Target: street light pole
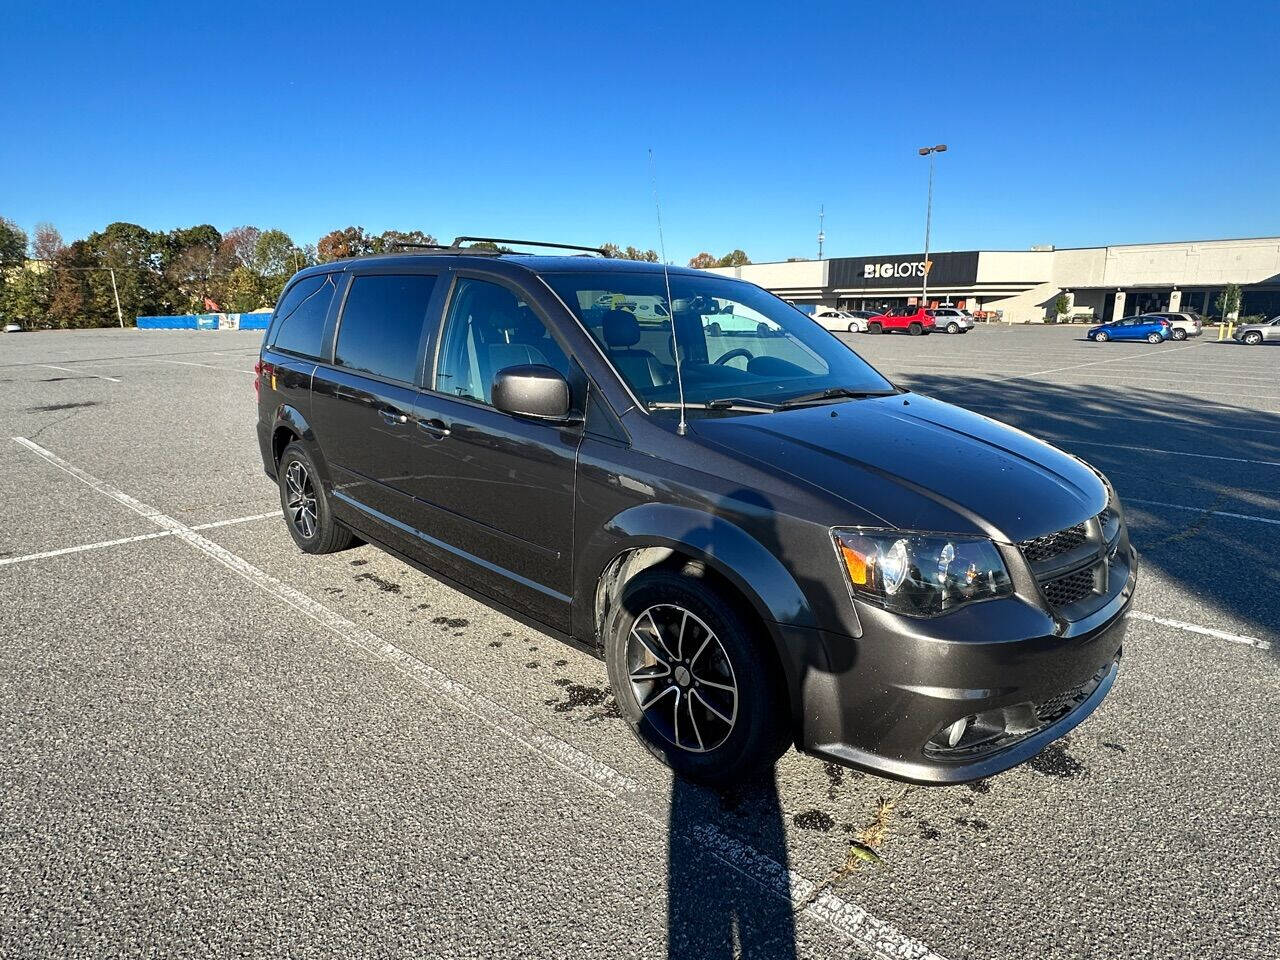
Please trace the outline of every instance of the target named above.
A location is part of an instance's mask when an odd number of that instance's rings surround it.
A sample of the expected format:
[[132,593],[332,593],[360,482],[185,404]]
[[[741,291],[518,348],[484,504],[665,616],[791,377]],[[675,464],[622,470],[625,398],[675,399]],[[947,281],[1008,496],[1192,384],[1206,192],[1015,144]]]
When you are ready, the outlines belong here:
[[946,144],[940,144],[930,147],[923,147],[918,150],[919,155],[929,157],[929,171],[925,237],[924,242],[924,255],[921,303],[921,308],[926,309],[928,304],[927,295],[930,264],[928,259],[931,227],[931,216],[934,170],[934,158],[937,153],[946,152],[947,148]]

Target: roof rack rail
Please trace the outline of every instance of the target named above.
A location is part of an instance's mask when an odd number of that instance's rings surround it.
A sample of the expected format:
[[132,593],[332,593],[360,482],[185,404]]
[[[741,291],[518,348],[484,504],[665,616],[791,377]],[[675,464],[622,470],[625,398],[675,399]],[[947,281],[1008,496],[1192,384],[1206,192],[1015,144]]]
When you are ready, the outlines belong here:
[[517,245],[572,250],[597,254],[603,257],[608,257],[607,253],[603,248],[561,243],[472,236],[459,236],[454,239],[451,247],[458,248],[465,242],[485,242],[500,245]]
[[415,249],[436,250],[447,250],[451,248],[443,244],[433,243],[402,241],[396,241],[391,244],[391,249],[396,250],[411,250]]

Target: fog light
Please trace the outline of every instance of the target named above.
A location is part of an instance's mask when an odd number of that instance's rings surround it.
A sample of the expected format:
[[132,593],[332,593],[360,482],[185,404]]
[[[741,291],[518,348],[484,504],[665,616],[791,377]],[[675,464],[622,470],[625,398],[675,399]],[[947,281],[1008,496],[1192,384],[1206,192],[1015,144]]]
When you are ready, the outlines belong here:
[[955,747],[960,741],[964,735],[969,725],[971,717],[964,717],[945,728],[942,733],[943,738],[949,747]]

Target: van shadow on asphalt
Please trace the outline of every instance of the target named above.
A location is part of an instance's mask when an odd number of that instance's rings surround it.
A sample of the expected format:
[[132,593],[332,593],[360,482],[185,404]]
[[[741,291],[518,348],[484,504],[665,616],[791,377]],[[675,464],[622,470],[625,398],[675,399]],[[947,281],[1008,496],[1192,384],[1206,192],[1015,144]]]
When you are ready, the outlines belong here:
[[[1170,391],[1082,384],[1061,385],[1028,380],[992,383],[980,378],[949,375],[901,375],[899,385],[1013,425],[1085,459],[1109,476],[1125,508],[1130,531],[1143,565],[1178,586],[1187,597],[1247,624],[1255,635],[1266,637],[1280,633],[1280,566],[1274,562],[1280,525],[1213,515],[1214,510],[1280,520],[1280,412],[1196,398]],[[1243,393],[1265,392],[1241,387]]]

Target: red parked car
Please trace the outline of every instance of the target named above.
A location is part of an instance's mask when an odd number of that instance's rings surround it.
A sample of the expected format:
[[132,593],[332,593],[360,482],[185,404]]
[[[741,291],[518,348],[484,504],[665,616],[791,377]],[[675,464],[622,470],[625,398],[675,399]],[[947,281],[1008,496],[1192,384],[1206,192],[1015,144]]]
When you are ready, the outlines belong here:
[[867,333],[872,334],[879,334],[883,332],[906,332],[913,336],[931,333],[935,328],[935,320],[921,307],[892,308],[884,314],[872,317],[867,322]]

